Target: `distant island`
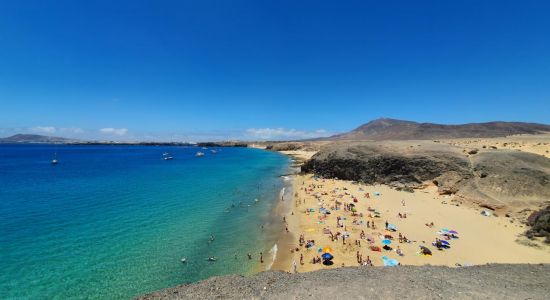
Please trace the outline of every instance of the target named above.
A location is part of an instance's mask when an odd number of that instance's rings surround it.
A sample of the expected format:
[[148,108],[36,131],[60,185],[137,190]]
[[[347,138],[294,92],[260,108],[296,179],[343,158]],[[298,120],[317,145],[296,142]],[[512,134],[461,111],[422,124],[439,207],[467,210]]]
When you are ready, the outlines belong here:
[[125,145],[132,146],[130,145],[149,146],[188,146],[211,147],[248,147],[246,143],[234,141],[216,142],[201,142],[197,143],[187,142],[163,142],[141,141],[91,141],[76,139],[30,134],[17,134],[4,138],[0,138],[0,144],[56,144],[79,145]]
[[46,136],[42,135],[28,134],[18,134],[8,137],[0,138],[0,142],[5,144],[10,143],[37,143],[58,144],[65,144],[78,142],[78,140],[59,137]]

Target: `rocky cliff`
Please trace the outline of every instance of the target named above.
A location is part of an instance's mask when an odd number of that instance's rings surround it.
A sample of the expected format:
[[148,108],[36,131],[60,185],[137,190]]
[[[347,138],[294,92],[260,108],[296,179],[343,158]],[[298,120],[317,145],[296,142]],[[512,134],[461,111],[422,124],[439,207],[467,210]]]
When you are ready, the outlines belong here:
[[539,204],[550,199],[550,159],[537,155],[515,151],[484,149],[467,149],[430,141],[387,141],[385,142],[340,142],[326,146],[303,165],[302,171],[313,173],[323,177],[359,181],[369,184],[379,183],[399,187],[418,188],[427,183],[437,185],[441,194],[456,194],[464,198],[492,208],[515,207],[524,207],[531,204]]

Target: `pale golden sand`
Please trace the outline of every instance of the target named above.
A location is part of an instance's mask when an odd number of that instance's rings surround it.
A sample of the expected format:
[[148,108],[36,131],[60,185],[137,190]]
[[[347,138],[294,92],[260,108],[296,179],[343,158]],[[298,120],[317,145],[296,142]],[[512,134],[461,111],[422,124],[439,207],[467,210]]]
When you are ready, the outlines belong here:
[[[287,221],[289,232],[279,242],[279,252],[272,269],[291,271],[296,261],[298,272],[305,272],[319,269],[358,265],[356,254],[358,250],[365,261],[368,255],[375,266],[383,265],[382,255],[396,260],[405,265],[444,265],[448,266],[493,263],[550,263],[550,251],[548,247],[538,248],[526,246],[516,242],[526,228],[516,220],[500,216],[485,217],[480,214],[480,210],[459,203],[450,196],[438,196],[435,186],[411,193],[393,190],[387,186],[373,186],[354,184],[349,181],[316,179],[311,175],[296,175],[294,180],[294,201],[285,217]],[[374,237],[374,245],[382,247],[380,235],[389,234],[393,236],[392,251],[375,252],[369,249],[370,243],[362,238],[360,247],[354,243],[359,237],[361,230]],[[431,244],[439,236],[436,232],[443,228],[459,231],[459,239],[450,239],[451,248],[440,252]],[[334,265],[330,266],[311,263],[313,257],[320,256],[316,249],[326,246],[333,248]],[[337,200],[343,203],[352,203],[353,196],[359,200],[356,204],[357,213],[362,213],[363,217],[353,217],[349,211],[331,209]],[[351,235],[344,246],[341,238],[332,243],[329,235],[322,233],[325,227],[334,233],[348,231]],[[303,233],[306,240],[315,240],[315,246],[308,250],[298,245],[298,237]],[[327,207],[332,213],[320,222],[319,206]],[[419,255],[419,245],[424,245],[434,252],[432,256]],[[385,220],[397,226],[397,232],[385,231]],[[368,206],[381,213],[379,218],[369,218]],[[398,243],[399,232],[415,243]],[[337,216],[344,218],[344,228],[337,228],[336,223]],[[377,228],[374,230],[366,226],[366,221],[374,221]],[[398,256],[395,249],[398,245],[405,256]],[[406,213],[408,218],[398,218],[398,213]],[[364,221],[362,225],[354,225],[353,220]],[[436,225],[432,229],[424,224],[432,222]],[[304,264],[300,265],[300,254],[304,255]],[[298,252],[291,253],[290,248],[299,248]],[[306,213],[306,208],[312,208],[314,212]],[[366,192],[370,194],[369,200],[365,196]],[[381,196],[375,196],[376,191]]]
[[484,138],[474,139],[470,138],[442,140],[442,141],[452,145],[468,148],[477,148],[481,149],[485,146],[487,148],[494,147],[498,149],[516,150],[541,155],[546,157],[550,157],[550,133],[535,135],[519,135],[496,138]]
[[281,151],[279,152],[288,155],[297,159],[303,160],[307,160],[311,158],[316,152],[316,151],[295,150],[294,150],[290,150],[286,151]]

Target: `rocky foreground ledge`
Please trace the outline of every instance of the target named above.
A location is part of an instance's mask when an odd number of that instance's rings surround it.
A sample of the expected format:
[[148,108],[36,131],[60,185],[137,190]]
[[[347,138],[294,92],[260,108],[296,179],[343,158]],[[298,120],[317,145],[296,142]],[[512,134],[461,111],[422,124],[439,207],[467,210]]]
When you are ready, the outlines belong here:
[[244,277],[235,275],[211,278],[207,280],[187,285],[182,285],[142,296],[137,299],[306,299],[395,299],[399,298],[416,299],[548,299],[550,292],[550,265],[518,265],[496,264],[490,265],[455,268],[428,266],[417,267],[411,266],[404,266],[392,268],[376,267],[353,267],[324,270],[309,273],[293,274],[272,271],[261,273],[251,277]]

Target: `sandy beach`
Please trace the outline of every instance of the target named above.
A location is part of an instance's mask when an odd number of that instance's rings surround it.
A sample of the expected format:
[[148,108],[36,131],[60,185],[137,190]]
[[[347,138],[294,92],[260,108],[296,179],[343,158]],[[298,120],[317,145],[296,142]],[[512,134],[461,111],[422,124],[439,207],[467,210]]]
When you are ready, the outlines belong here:
[[[438,195],[436,186],[429,186],[413,193],[396,190],[384,185],[366,185],[348,181],[317,178],[310,174],[293,176],[293,194],[291,206],[284,216],[289,233],[284,233],[278,244],[279,251],[272,269],[293,272],[307,272],[322,269],[365,264],[368,257],[374,266],[384,266],[384,260],[405,265],[428,265],[465,266],[492,263],[550,263],[550,248],[540,243],[529,246],[519,242],[526,228],[519,220],[499,215],[483,216],[481,208],[465,203],[451,195]],[[324,247],[331,247],[332,265],[311,262],[322,256]],[[288,151],[284,154],[308,160],[315,152],[301,151]],[[440,238],[449,248],[439,250],[434,244]],[[433,255],[422,255],[420,246],[428,248]],[[390,250],[384,250],[382,240],[389,240]],[[443,233],[456,231],[453,237],[448,238]],[[300,246],[299,236],[304,236]],[[358,263],[358,253],[363,263]],[[407,240],[399,239],[399,234]],[[385,229],[388,222],[390,230]],[[337,218],[342,219],[338,225]]]
[[546,157],[550,157],[550,133],[544,133],[546,134],[530,135],[518,135],[495,138],[488,138],[470,139],[472,138],[454,139],[443,140],[441,141],[452,145],[470,148],[476,148],[480,149],[485,148],[502,149],[513,150],[531,153]]

